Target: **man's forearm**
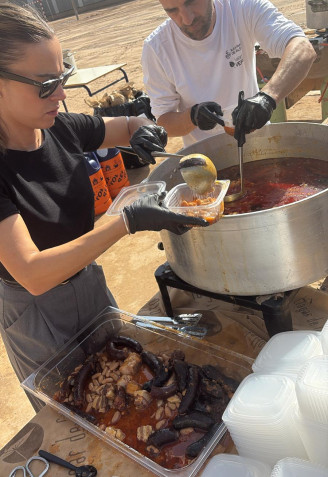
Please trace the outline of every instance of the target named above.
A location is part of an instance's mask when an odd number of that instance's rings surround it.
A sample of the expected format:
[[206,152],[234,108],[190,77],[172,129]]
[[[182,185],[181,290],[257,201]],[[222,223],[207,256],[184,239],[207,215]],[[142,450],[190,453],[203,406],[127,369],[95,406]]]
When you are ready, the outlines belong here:
[[190,116],[190,109],[185,110],[187,111],[181,112],[169,112],[164,114],[157,119],[157,124],[161,126],[166,130],[169,137],[180,137],[184,136],[188,134],[197,127],[192,123]]
[[316,57],[316,54],[310,42],[305,37],[296,37],[289,41],[279,64],[273,76],[263,88],[262,91],[270,95],[275,100],[277,104],[292,92],[303,80],[307,75]]

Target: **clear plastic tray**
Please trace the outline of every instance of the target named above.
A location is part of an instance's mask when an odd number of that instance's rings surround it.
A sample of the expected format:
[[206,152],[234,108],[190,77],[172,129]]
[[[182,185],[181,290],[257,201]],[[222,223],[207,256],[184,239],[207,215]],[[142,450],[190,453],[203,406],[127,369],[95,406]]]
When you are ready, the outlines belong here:
[[[241,382],[251,371],[249,359],[226,349],[217,347],[214,356],[212,348],[202,341],[162,327],[157,328],[154,322],[149,323],[150,318],[136,316],[114,308],[108,307],[99,315],[92,320],[90,324],[78,333],[49,360],[23,382],[22,387],[102,440],[136,461],[157,475],[166,477],[170,476],[191,477],[195,475],[215,447],[226,433],[226,426],[222,423],[212,439],[199,455],[191,464],[176,470],[170,470],[163,467],[122,442],[113,438],[108,434],[64,406],[52,398],[59,387],[59,383],[69,376],[77,366],[84,362],[87,356],[101,350],[110,337],[118,333],[132,338],[140,342],[144,349],[157,353],[179,349],[183,351],[188,362],[199,365],[210,364],[218,367],[226,376]],[[148,323],[152,328],[147,328]]]
[[106,213],[108,215],[119,215],[125,206],[132,204],[136,200],[146,195],[156,193],[160,194],[165,191],[166,187],[166,183],[163,181],[155,181],[153,182],[148,182],[142,183],[135,185],[122,188],[121,190],[108,209]]
[[184,206],[181,205],[183,201],[191,202],[199,198],[203,200],[205,196],[197,197],[187,184],[183,183],[176,186],[169,191],[164,201],[164,205],[174,212],[179,213],[184,215],[201,217],[211,223],[215,222],[223,215],[224,209],[224,198],[228,190],[230,182],[229,180],[222,180],[220,181],[215,181],[214,189],[210,194],[206,195],[206,198],[215,198],[215,201],[206,205]]

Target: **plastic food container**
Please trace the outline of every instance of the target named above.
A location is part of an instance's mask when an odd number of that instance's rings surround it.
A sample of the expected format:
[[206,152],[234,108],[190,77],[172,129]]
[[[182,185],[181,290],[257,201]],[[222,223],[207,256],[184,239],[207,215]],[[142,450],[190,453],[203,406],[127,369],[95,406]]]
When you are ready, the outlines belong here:
[[[176,186],[169,191],[163,203],[173,212],[189,216],[194,216],[203,218],[210,223],[214,223],[223,215],[224,209],[224,198],[228,190],[230,182],[229,180],[224,180],[220,181],[215,181],[215,185],[213,191],[205,197],[203,196],[199,197],[190,189],[188,185],[184,183]],[[201,199],[214,198],[214,202],[208,204],[184,206],[181,205],[183,201],[191,202],[198,199],[203,200]]]
[[289,457],[277,462],[272,471],[271,477],[328,477],[328,469],[310,462],[306,460]]
[[296,422],[298,430],[310,461],[320,464],[328,468],[328,451],[327,453],[328,445],[328,424],[318,422],[305,418],[299,414]]
[[[222,421],[212,438],[193,462],[179,469],[170,470],[158,464],[133,448],[114,438],[94,425],[56,401],[53,397],[61,382],[73,372],[75,368],[84,362],[86,357],[103,349],[108,339],[114,335],[119,334],[135,339],[143,346],[144,350],[158,354],[165,351],[182,350],[188,363],[199,365],[209,364],[218,367],[223,374],[239,382],[252,371],[248,358],[223,348],[216,347],[214,355],[212,348],[202,341],[162,327],[157,328],[154,322],[149,322],[150,318],[136,316],[111,307],[109,307],[92,320],[90,324],[78,333],[49,360],[23,382],[22,387],[100,439],[142,465],[155,474],[164,477],[191,477],[195,475],[215,447],[224,436],[226,429]],[[147,324],[151,325],[149,330]]]
[[237,455],[225,454],[219,454],[211,458],[200,477],[271,477],[271,467],[263,462],[256,460],[243,457]]
[[[320,423],[326,423],[328,426],[328,355],[323,355],[321,356],[317,356],[308,360],[298,374],[295,386],[296,392],[301,414],[305,417],[316,421]],[[327,435],[327,444],[328,442],[328,433]]]
[[135,200],[139,199],[144,196],[155,193],[160,194],[164,192],[167,184],[163,181],[155,181],[153,182],[148,182],[142,183],[132,186],[122,188],[122,189],[113,201],[113,202],[106,212],[107,215],[119,215],[125,206],[132,204]]
[[242,381],[223,414],[222,418],[228,429],[240,456],[256,459],[260,456],[262,461],[272,466],[280,459],[291,455],[297,457],[303,458],[307,457],[304,447],[296,427],[296,413],[298,409],[294,382],[286,376],[270,374],[251,374]]
[[260,352],[255,361],[252,368],[255,373],[263,373],[284,374],[295,380],[298,373],[305,362],[314,356],[318,355],[322,355],[322,348],[319,336],[320,333],[302,330],[296,331],[289,331],[276,334],[267,342]]
[[325,354],[328,354],[328,320],[327,320],[321,331],[320,336],[322,346],[324,355]]

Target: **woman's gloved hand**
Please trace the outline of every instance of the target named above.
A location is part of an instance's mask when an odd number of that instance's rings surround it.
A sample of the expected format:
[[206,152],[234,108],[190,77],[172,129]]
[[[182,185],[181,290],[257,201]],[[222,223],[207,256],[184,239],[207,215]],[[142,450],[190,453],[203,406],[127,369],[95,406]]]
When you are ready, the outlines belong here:
[[202,130],[209,130],[214,128],[218,124],[224,127],[224,120],[219,116],[223,117],[223,113],[220,105],[214,102],[204,102],[202,103],[196,104],[191,108],[190,117],[193,124],[197,126]]
[[156,194],[150,194],[142,197],[123,209],[123,213],[128,223],[129,230],[131,234],[141,231],[147,230],[152,231],[158,231],[165,229],[178,235],[181,235],[189,230],[193,226],[208,226],[209,224],[206,220],[196,217],[187,216],[180,214],[175,214],[165,207],[162,202],[165,197],[165,193],[160,195]]
[[243,97],[244,92],[239,92],[242,93],[242,101],[239,97],[238,105],[232,113],[233,123],[235,126],[235,131],[234,136],[237,141],[240,142],[240,138],[243,134],[247,134],[256,129],[260,129],[269,121],[276,106],[275,100],[267,94],[263,92],[259,92],[254,96],[245,100]]
[[139,156],[140,160],[143,164],[155,164],[155,160],[150,153],[154,151],[159,152],[164,152],[167,141],[167,134],[164,128],[160,126],[153,124],[155,125],[147,125],[139,127],[132,136],[130,140],[130,143],[135,153]]

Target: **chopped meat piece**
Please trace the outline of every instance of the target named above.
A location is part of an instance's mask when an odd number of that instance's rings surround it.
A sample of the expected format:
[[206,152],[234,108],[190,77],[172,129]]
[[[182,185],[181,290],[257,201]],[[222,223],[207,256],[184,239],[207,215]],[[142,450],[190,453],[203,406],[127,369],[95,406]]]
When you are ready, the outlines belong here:
[[124,387],[122,388],[126,389],[128,383],[133,379],[131,375],[123,375],[116,381],[117,386]]
[[137,409],[144,409],[149,406],[150,402],[151,404],[152,399],[151,394],[144,390],[139,390],[134,393],[134,404]]
[[137,383],[135,381],[131,381],[127,384],[126,388],[126,392],[127,394],[132,396],[134,395],[136,391],[141,390],[141,386]]
[[119,429],[110,426],[105,429],[105,431],[106,433],[110,435],[110,436],[120,440],[121,441],[123,441],[125,439],[126,435]]
[[141,426],[137,428],[137,438],[139,441],[146,442],[153,431],[153,429],[151,425],[144,425],[146,426]]
[[119,371],[124,375],[133,375],[137,373],[140,368],[142,361],[142,360],[139,354],[135,353],[130,353],[128,357],[124,360],[123,364],[120,366]]

